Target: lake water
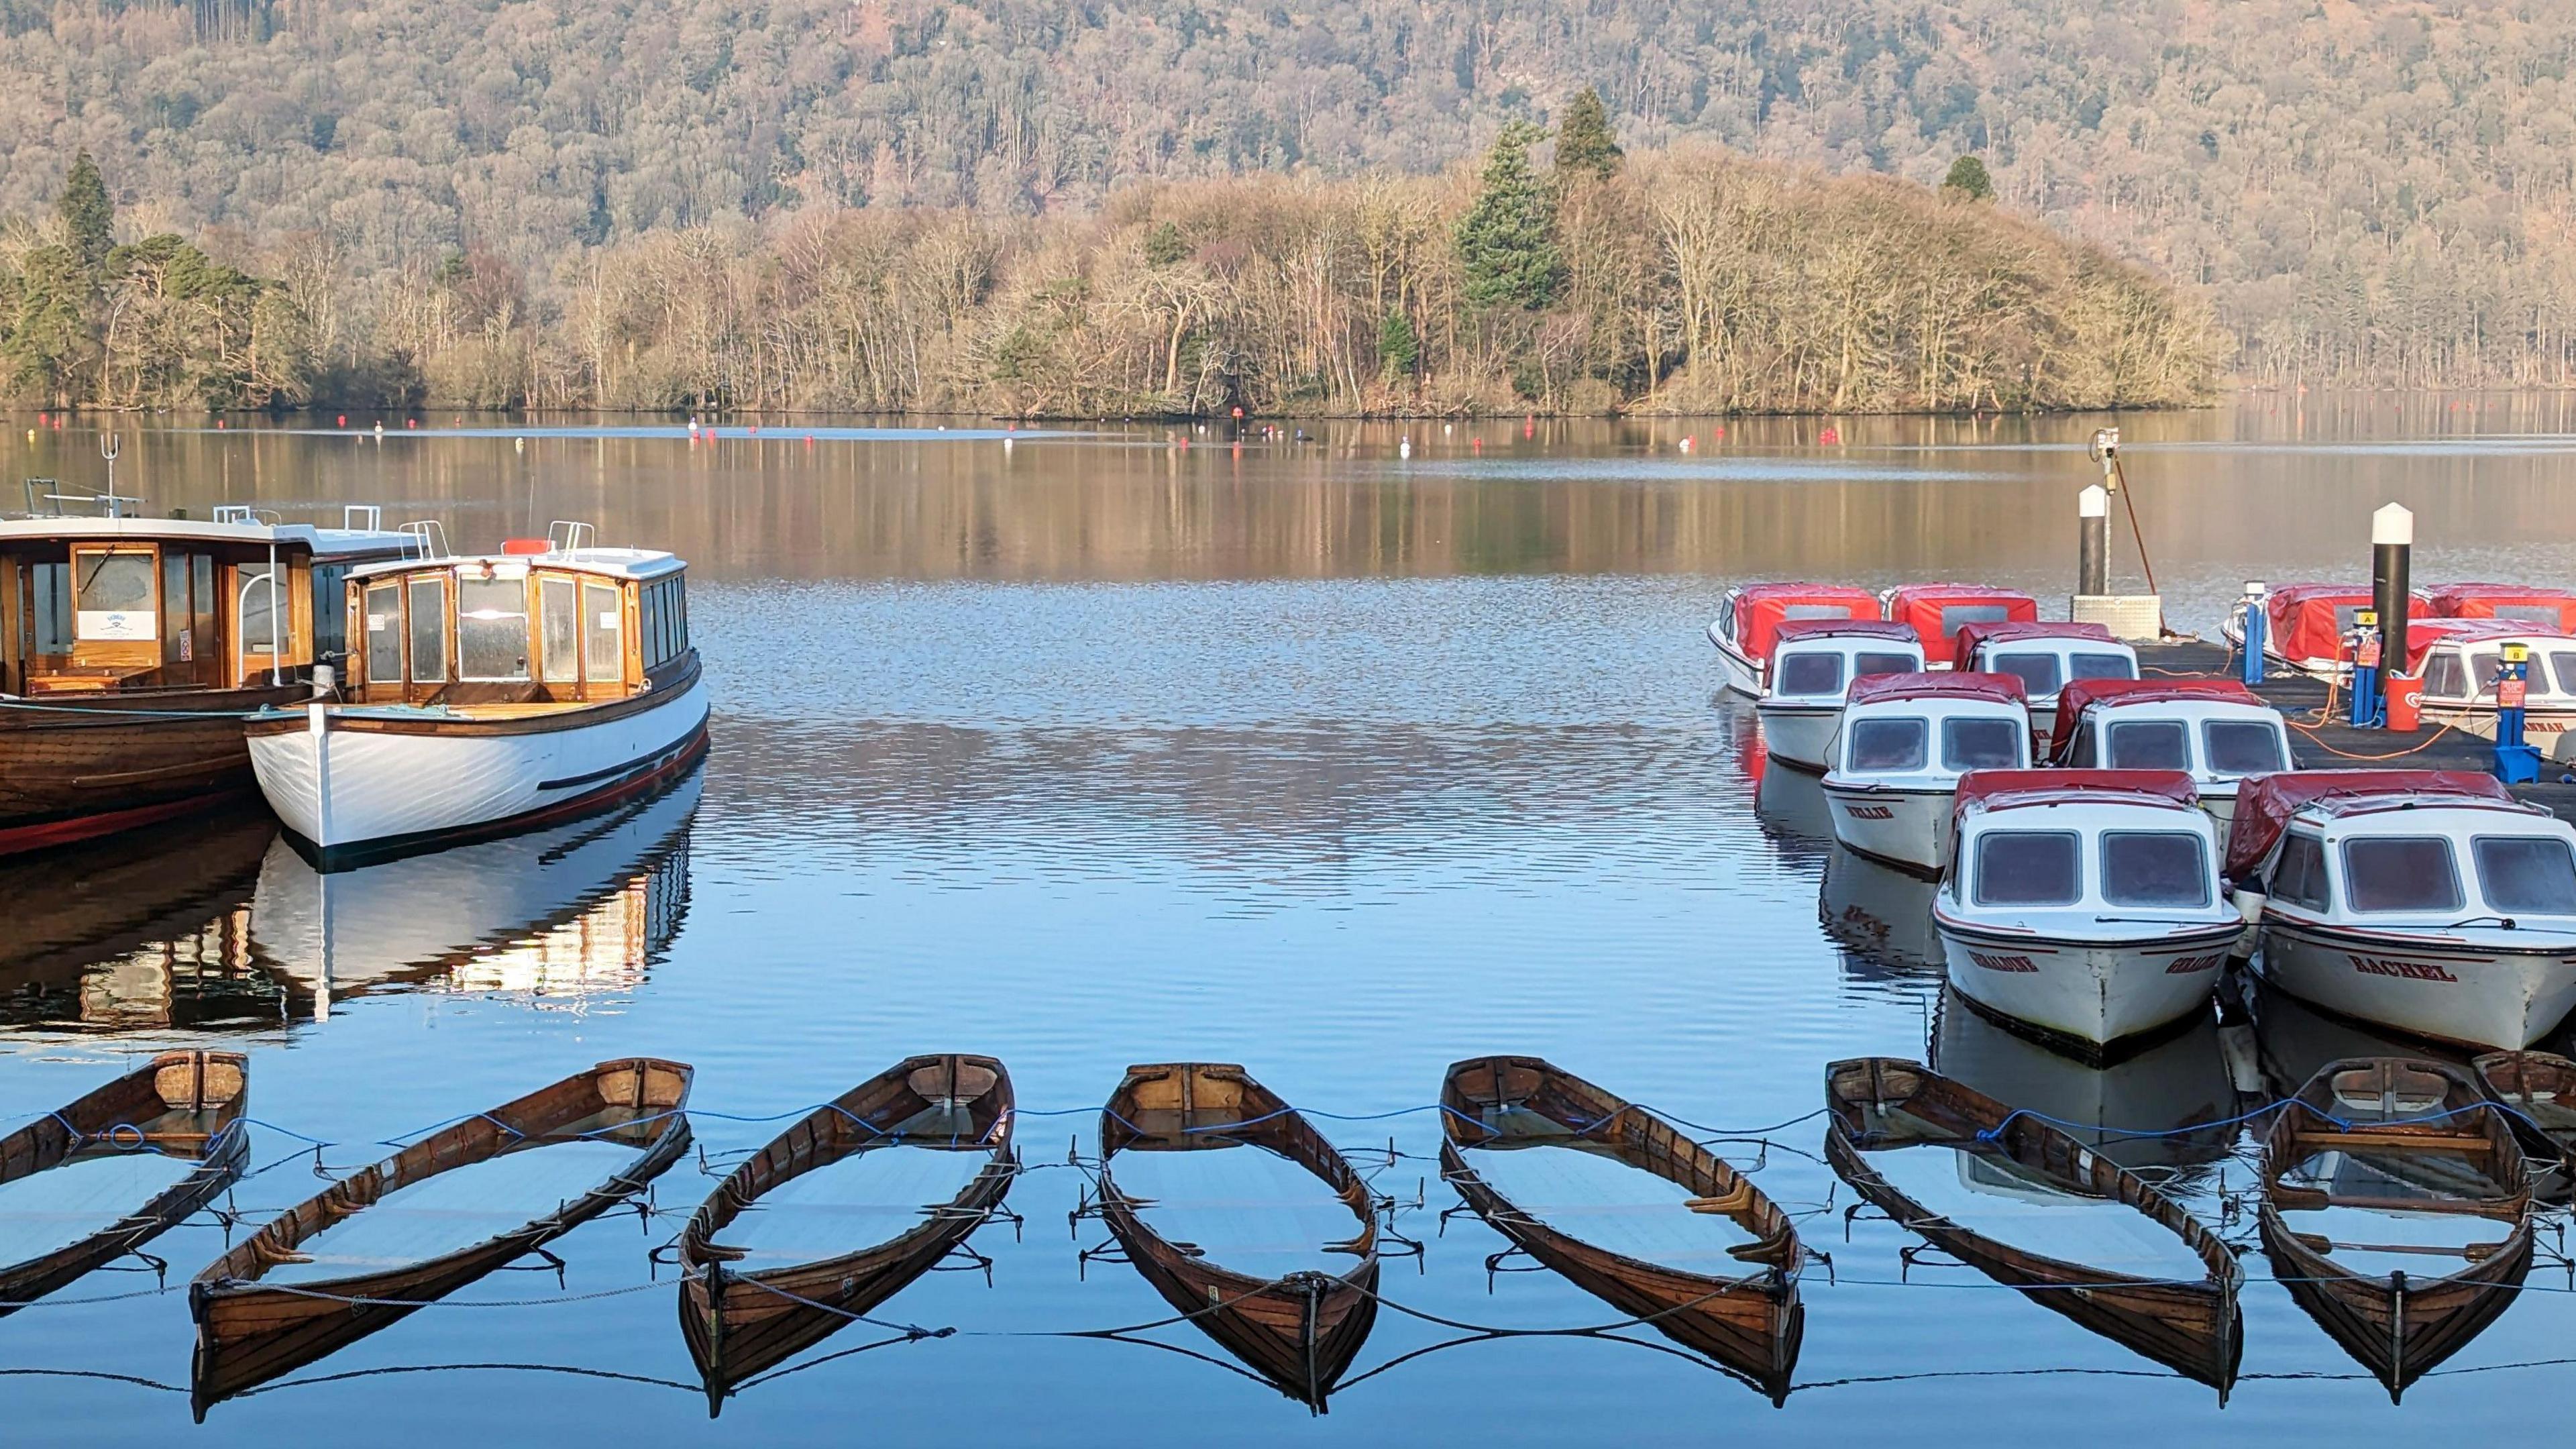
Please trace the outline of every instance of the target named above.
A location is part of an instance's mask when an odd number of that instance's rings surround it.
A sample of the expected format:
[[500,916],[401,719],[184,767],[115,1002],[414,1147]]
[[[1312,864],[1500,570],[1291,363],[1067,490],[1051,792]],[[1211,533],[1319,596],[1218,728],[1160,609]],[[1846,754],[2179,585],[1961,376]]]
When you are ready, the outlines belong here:
[[[249,502],[297,516],[370,501],[476,548],[571,517],[691,561],[693,626],[718,701],[709,763],[675,794],[578,828],[320,880],[246,817],[0,869],[0,1111],[23,1122],[169,1044],[220,1043],[251,1052],[254,1165],[233,1200],[254,1221],[319,1189],[314,1167],[354,1168],[393,1138],[631,1053],[695,1063],[696,1153],[653,1188],[656,1215],[603,1217],[555,1244],[564,1272],[505,1271],[190,1425],[188,1278],[228,1240],[207,1216],[156,1240],[173,1292],[147,1271],[101,1272],[0,1323],[13,1433],[34,1442],[268,1444],[361,1433],[390,1442],[893,1443],[1788,1442],[2090,1436],[2123,1443],[2529,1429],[2569,1382],[2576,1281],[2544,1263],[2513,1307],[2396,1408],[2248,1253],[2243,1376],[2230,1402],[1954,1263],[1899,1260],[1913,1237],[1870,1214],[1819,1160],[1824,1064],[1869,1053],[1921,1057],[2005,1100],[2120,1129],[2171,1130],[2244,1112],[2211,1025],[2105,1073],[2054,1058],[1944,1000],[1922,920],[1929,888],[1836,853],[1811,782],[1759,775],[1751,712],[1720,698],[1704,627],[1729,580],[1986,578],[2062,602],[2094,419],[1846,421],[1827,445],[1814,421],[1325,425],[1232,447],[1214,431],[1113,427],[1052,435],[735,426],[694,445],[680,429],[404,418],[337,429],[126,430],[116,483],[151,512]],[[1653,1336],[1475,1338],[1405,1312],[1494,1327],[1573,1329],[1623,1317],[1547,1272],[1486,1272],[1503,1243],[1439,1182],[1434,1102],[1448,1062],[1493,1051],[1534,1054],[1692,1123],[1769,1139],[1720,1146],[1805,1225],[1807,1334],[1783,1408]],[[655,1248],[733,1162],[795,1115],[910,1053],[991,1052],[1014,1074],[1027,1172],[975,1243],[991,1270],[930,1274],[875,1315],[953,1333],[909,1342],[857,1325],[707,1417]],[[2572,580],[2576,423],[2563,399],[2282,398],[2120,421],[2138,516],[2174,623],[2209,630],[2243,579],[2362,576],[2371,509],[2393,498],[2417,510],[2417,576]],[[1079,1206],[1099,1106],[1130,1062],[1240,1061],[1353,1155],[1425,1253],[1386,1260],[1386,1308],[1326,1418],[1248,1378],[1186,1325],[1130,1342],[1065,1336],[1169,1315],[1132,1267],[1078,1255],[1109,1237]],[[2246,1244],[2249,1138],[2115,1145]],[[12,472],[98,486],[95,433],[13,417],[1,454]],[[2263,1015],[2262,1062],[2287,1076],[2367,1039],[2284,1005]]]

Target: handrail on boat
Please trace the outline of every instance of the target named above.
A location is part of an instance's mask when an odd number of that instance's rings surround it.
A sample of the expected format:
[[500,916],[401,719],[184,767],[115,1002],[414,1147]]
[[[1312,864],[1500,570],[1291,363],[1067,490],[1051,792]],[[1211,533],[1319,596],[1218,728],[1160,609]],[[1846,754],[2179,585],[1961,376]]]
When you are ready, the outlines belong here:
[[438,520],[416,520],[402,524],[399,530],[412,541],[406,545],[405,557],[431,561],[450,557],[443,526]]
[[350,531],[381,532],[381,505],[369,504],[350,504],[343,507],[342,529]]
[[549,523],[548,540],[550,553],[567,557],[576,557],[585,549],[592,546],[596,531],[591,523],[571,520],[556,520]]

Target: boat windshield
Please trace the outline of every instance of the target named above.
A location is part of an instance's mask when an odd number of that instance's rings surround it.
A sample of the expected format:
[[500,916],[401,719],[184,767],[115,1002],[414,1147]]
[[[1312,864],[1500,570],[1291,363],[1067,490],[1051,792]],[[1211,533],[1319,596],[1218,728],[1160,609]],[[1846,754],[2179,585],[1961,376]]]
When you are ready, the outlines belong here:
[[2075,904],[2081,897],[2079,838],[2074,832],[1994,830],[1978,836],[1974,874],[1974,901],[1981,906],[2061,906]]
[[2350,909],[2358,913],[2458,911],[2463,905],[2461,886],[2449,840],[2438,837],[2384,837],[2347,840],[2342,846],[2345,895]]
[[2059,657],[2051,652],[2005,654],[1992,657],[1988,666],[1995,672],[2020,678],[2026,696],[2037,697],[2052,695],[2059,691],[2062,683]]
[[2262,720],[2208,720],[2202,724],[2202,741],[2209,772],[2220,776],[2241,776],[2277,772],[2288,768],[2281,728]]
[[1789,654],[1781,658],[1773,692],[1783,695],[1837,695],[1843,688],[1843,658],[1839,653],[1808,651]]
[[2027,731],[2008,719],[1965,718],[1946,720],[1943,725],[1943,768],[1960,772],[1984,768],[2016,768],[2025,764],[2021,749]]
[[2173,831],[2114,831],[2103,834],[2101,850],[2102,896],[2110,905],[2140,907],[2201,907],[2212,903],[2211,877],[2204,841],[2196,833]]
[[2472,851],[2482,891],[2489,906],[2500,912],[2563,915],[2576,914],[2576,856],[2565,841],[2556,838],[2528,836],[2481,836],[2472,840]]
[[1911,654],[1863,652],[1855,657],[1854,678],[1872,674],[1916,672],[1922,668],[1922,662]]
[[2070,656],[2068,672],[2071,679],[2134,679],[2139,677],[2135,660],[2127,655],[2115,653],[2077,653]]
[[2186,727],[2178,720],[2150,720],[2113,723],[2105,729],[2108,766],[2115,769],[2191,770]]
[[[2491,695],[2502,666],[2500,652],[2483,651],[2470,656],[2469,663],[2475,682],[2475,696]],[[2554,693],[2543,655],[2535,653],[2528,657],[2526,680],[2529,691],[2535,693]]]
[[1853,723],[1847,755],[1848,767],[1853,771],[1890,773],[1923,770],[1928,757],[1929,720],[1918,718],[1865,719]]

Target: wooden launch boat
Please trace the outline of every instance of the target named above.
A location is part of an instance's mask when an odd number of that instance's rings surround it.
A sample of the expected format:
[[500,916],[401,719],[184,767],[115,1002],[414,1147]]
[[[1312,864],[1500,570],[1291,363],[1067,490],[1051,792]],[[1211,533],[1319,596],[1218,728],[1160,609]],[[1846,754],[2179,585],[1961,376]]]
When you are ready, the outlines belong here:
[[[2511,1305],[2533,1259],[2532,1194],[2526,1161],[2504,1113],[2485,1100],[2464,1069],[2419,1058],[2366,1058],[2329,1063],[2279,1112],[2265,1140],[2260,1231],[2277,1277],[2322,1328],[2387,1386],[2394,1401],[2417,1378],[2455,1353]],[[2419,1222],[2461,1217],[2498,1223],[2500,1239],[2460,1244],[2350,1243],[2296,1230],[2284,1214],[2334,1209],[2366,1210],[2376,1236],[2400,1237],[2400,1215]],[[2361,1271],[2338,1256],[2366,1253],[2461,1261],[2458,1270],[2431,1277]]]
[[0,1315],[8,1314],[143,1245],[204,1206],[236,1178],[248,1151],[247,1130],[241,1120],[246,1105],[248,1062],[239,1052],[169,1051],[0,1140],[0,1185],[95,1158],[146,1152],[197,1164],[129,1212],[76,1241],[0,1269]]
[[2576,1183],[2576,1061],[2552,1053],[2528,1050],[2482,1054],[2471,1063],[2476,1082],[2489,1099],[2506,1107],[2537,1178],[2541,1162],[2555,1159],[2549,1196],[2562,1199]]
[[[624,1200],[677,1161],[691,1140],[684,1109],[694,1072],[688,1065],[650,1057],[603,1062],[531,1094],[450,1125],[283,1213],[204,1269],[190,1286],[190,1307],[198,1333],[192,1369],[192,1403],[199,1419],[211,1404],[325,1356],[537,1249]],[[299,1248],[398,1192],[447,1173],[502,1158],[580,1143],[605,1143],[634,1150],[616,1170],[556,1203],[532,1203],[529,1221],[479,1241],[401,1263],[286,1283],[261,1281],[278,1268],[316,1261]]]
[[[2238,1301],[2243,1274],[2224,1243],[2159,1188],[2055,1128],[1913,1062],[1889,1057],[1838,1061],[1827,1066],[1828,1161],[1863,1198],[1933,1245],[2079,1324],[2225,1394],[2234,1382],[2242,1345]],[[1990,1156],[2006,1172],[2058,1194],[2126,1206],[2174,1235],[2206,1271],[2198,1281],[2133,1275],[2033,1252],[1964,1226],[1917,1201],[1869,1163],[1868,1153],[1925,1146]]]
[[291,835],[322,869],[332,869],[513,833],[651,794],[684,775],[706,748],[709,695],[688,630],[684,564],[666,552],[591,546],[587,525],[558,522],[545,540],[510,540],[500,554],[410,559],[353,571],[346,583],[351,656],[343,701],[257,715],[244,726],[260,787]]
[[[1754,1383],[1779,1405],[1788,1393],[1803,1334],[1803,1308],[1797,1287],[1804,1251],[1788,1215],[1728,1163],[1662,1120],[1537,1057],[1497,1056],[1459,1062],[1450,1068],[1443,1089],[1443,1175],[1484,1220],[1530,1256],[1610,1305]],[[1550,1148],[1602,1154],[1680,1187],[1690,1194],[1680,1211],[1727,1217],[1753,1240],[1726,1251],[1749,1271],[1718,1276],[1642,1259],[1584,1240],[1531,1206],[1518,1204],[1473,1166],[1470,1153]]]
[[[1379,1264],[1375,1202],[1346,1159],[1299,1114],[1235,1064],[1180,1063],[1132,1066],[1103,1109],[1100,1211],[1131,1262],[1174,1309],[1274,1386],[1320,1414],[1334,1385],[1359,1351],[1376,1319]],[[1139,1215],[1151,1202],[1125,1194],[1115,1182],[1115,1161],[1121,1153],[1217,1151],[1247,1147],[1277,1154],[1316,1176],[1350,1209],[1359,1231],[1330,1250],[1351,1255],[1358,1261],[1339,1275],[1307,1270],[1264,1280],[1209,1261],[1195,1246],[1166,1240]]]
[[[711,1418],[732,1386],[827,1338],[919,1278],[988,1219],[1002,1201],[1017,1170],[1013,1149],[1014,1097],[1007,1069],[991,1057],[950,1054],[909,1057],[795,1123],[734,1171],[701,1205],[678,1240],[684,1271],[679,1308],[682,1331],[707,1388]],[[868,1152],[897,1145],[980,1155],[988,1160],[948,1202],[922,1205],[922,1220],[889,1239],[820,1260],[747,1272],[734,1269],[748,1255],[716,1238],[768,1192],[803,1175]]]
[[269,521],[245,509],[219,509],[213,521],[106,516],[0,519],[0,855],[55,846],[167,820],[249,792],[254,784],[240,719],[247,712],[310,698],[312,666],[342,648],[341,580],[356,564],[399,557],[413,536],[381,529],[372,507],[347,509],[339,529]]

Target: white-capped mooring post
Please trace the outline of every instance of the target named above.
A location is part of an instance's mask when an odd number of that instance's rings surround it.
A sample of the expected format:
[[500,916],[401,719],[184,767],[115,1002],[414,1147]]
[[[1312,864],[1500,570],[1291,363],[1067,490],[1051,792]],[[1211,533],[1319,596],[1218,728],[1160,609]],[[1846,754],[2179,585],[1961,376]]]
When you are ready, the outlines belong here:
[[2109,495],[2101,485],[2095,483],[2084,488],[2079,496],[2079,578],[2077,594],[2087,596],[2100,596],[2108,594]]
[[[2116,427],[2096,430],[2090,454],[2101,465],[2102,481],[2086,487],[2079,495],[2078,587],[2069,602],[2069,617],[2076,621],[2104,624],[2119,638],[2151,642],[2163,636],[2161,601],[2155,591],[2154,575],[2119,461],[2120,437]],[[2123,497],[2137,543],[2141,570],[2147,576],[2148,594],[2121,596],[2109,593],[2109,510],[2114,494]]]
[[2385,673],[2403,673],[2408,663],[2408,632],[2413,514],[2402,505],[2391,502],[2375,512],[2372,518],[2372,589],[2380,630]]

